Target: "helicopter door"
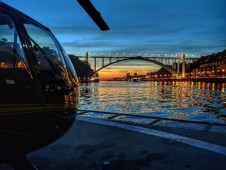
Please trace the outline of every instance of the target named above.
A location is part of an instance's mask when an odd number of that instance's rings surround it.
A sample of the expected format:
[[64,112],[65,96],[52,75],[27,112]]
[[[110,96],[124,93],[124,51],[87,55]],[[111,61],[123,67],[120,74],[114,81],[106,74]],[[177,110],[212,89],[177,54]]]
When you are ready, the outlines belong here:
[[65,108],[65,98],[68,94],[69,90],[69,86],[66,80],[68,75],[66,69],[65,62],[55,41],[51,34],[41,27],[37,25],[31,21],[25,20],[24,22],[24,26],[28,34],[37,63],[36,62],[38,75],[40,80],[45,101],[45,106],[48,113],[53,113],[53,114],[57,113],[62,114]]
[[25,56],[24,49],[20,40],[18,30],[17,30],[13,21],[9,15],[0,12],[0,131],[5,130],[8,132],[24,132],[33,134],[40,133],[44,130],[45,126],[43,101],[42,103],[40,95],[36,82],[29,68],[29,64]]

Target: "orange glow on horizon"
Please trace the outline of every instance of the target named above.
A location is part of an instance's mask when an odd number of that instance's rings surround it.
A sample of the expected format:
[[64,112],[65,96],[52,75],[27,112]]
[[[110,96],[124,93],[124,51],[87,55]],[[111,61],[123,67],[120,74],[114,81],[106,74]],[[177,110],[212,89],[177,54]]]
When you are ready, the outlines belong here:
[[131,62],[119,63],[117,65],[109,66],[103,69],[98,72],[100,81],[101,80],[106,80],[114,78],[121,78],[125,77],[127,73],[130,73],[131,76],[135,74],[133,73],[137,73],[137,75],[147,75],[148,72],[158,71],[161,67],[154,64],[152,64],[145,62],[143,62],[135,63]]
[[99,79],[101,80],[105,80],[114,78],[123,77],[127,74],[126,73],[122,73],[110,72],[106,73],[108,72],[100,72],[99,75]]
[[[137,75],[147,75],[148,71],[149,73],[150,71],[149,67],[148,69],[146,68],[141,69],[143,70],[131,69],[117,69],[107,70],[107,71],[105,70],[101,71],[97,74],[99,74],[99,79],[102,80],[106,80],[114,78],[120,78],[125,77],[127,73],[130,73],[131,77],[132,75],[133,77],[134,73],[137,73]],[[155,71],[157,71],[156,69]]]

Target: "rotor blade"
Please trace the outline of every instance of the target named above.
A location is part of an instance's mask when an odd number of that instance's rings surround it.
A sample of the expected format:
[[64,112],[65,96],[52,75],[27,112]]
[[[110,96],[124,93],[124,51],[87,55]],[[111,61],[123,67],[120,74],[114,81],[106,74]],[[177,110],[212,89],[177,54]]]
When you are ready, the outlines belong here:
[[102,31],[109,30],[111,29],[109,27],[101,16],[101,14],[96,9],[90,1],[91,0],[77,0],[79,3],[92,19]]

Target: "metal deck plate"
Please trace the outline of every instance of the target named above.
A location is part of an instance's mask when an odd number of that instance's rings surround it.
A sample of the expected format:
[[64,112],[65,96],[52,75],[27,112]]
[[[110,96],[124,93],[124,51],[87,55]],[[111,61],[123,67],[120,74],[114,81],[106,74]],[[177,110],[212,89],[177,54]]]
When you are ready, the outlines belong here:
[[115,115],[116,114],[106,114],[98,112],[88,112],[84,113],[80,115],[77,116],[85,117],[89,117],[103,119],[107,119]]
[[204,130],[207,125],[205,124],[192,123],[188,122],[173,121],[169,120],[162,120],[160,121],[155,123],[154,125],[163,126],[173,127],[178,128],[191,129],[200,130]]
[[125,122],[128,122],[140,124],[149,124],[157,120],[158,119],[146,118],[140,118],[133,116],[127,116],[121,115],[123,116],[119,116],[112,119],[115,120],[121,121]]
[[134,115],[126,115],[118,113],[99,112],[97,111],[90,111],[86,110],[88,111],[79,111],[77,116],[80,117],[89,117],[94,118],[107,120],[111,121],[111,120],[123,122],[127,123],[131,123],[143,125],[152,125],[169,127],[178,128],[188,129],[206,131],[222,133],[226,133],[226,124],[218,125],[211,124],[207,122],[196,123],[194,122],[189,122],[178,120],[164,120],[164,118],[142,117],[141,117]]

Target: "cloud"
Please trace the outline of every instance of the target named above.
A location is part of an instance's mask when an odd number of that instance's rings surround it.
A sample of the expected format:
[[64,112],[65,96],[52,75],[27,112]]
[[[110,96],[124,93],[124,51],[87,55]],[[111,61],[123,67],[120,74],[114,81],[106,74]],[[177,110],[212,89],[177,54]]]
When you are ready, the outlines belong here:
[[19,1],[4,1],[24,12],[50,28],[55,35],[63,45],[68,53],[85,52],[123,53],[129,54],[133,53],[137,55],[140,53],[169,53],[173,54],[184,53],[191,53],[196,55],[202,53],[211,53],[221,51],[226,47],[226,27],[225,12],[226,0],[221,0],[216,1],[196,0],[185,1],[177,0],[172,1],[154,0],[141,0],[137,1],[133,0],[114,1],[108,0],[92,0],[93,3],[107,22],[111,29],[110,31],[102,32],[95,24],[77,2],[72,1],[58,2],[51,0],[45,2],[36,0],[32,1],[24,0],[24,4]]

